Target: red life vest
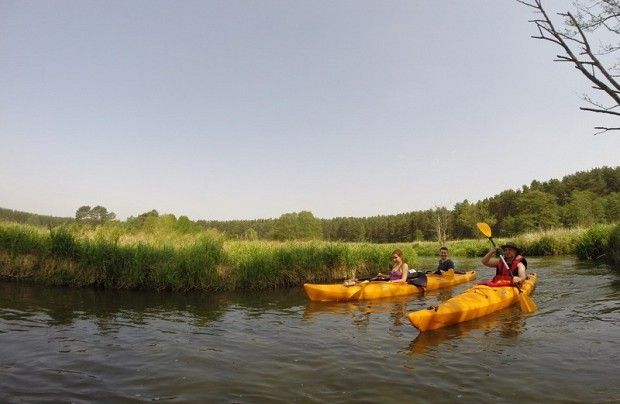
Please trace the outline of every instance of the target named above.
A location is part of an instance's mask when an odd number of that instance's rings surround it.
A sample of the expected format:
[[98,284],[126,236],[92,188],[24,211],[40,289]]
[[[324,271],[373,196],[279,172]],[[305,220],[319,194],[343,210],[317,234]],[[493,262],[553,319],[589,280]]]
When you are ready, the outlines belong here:
[[512,276],[518,276],[518,264],[522,262],[527,268],[527,262],[521,255],[517,255],[512,261],[510,265],[510,269],[508,269],[501,258],[498,261],[496,265],[496,275],[494,279],[501,280],[510,280],[512,283]]

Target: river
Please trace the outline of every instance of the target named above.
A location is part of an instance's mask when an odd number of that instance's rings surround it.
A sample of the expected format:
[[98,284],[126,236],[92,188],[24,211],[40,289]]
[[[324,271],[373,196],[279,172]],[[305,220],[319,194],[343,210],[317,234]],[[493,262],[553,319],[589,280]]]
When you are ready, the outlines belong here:
[[[346,303],[310,303],[301,288],[279,291],[211,295],[204,293],[162,293],[135,291],[51,288],[0,282],[0,402],[145,402],[149,401],[254,403],[261,402],[366,402],[370,403],[431,402],[618,402],[620,365],[620,273],[604,265],[580,262],[571,257],[529,258],[530,269],[540,275],[533,297],[539,310],[526,315],[516,306],[471,322],[420,334],[406,319],[406,312],[434,305],[468,288],[471,284],[400,299]],[[478,260],[459,258],[461,269],[477,269],[480,279],[490,277],[492,270],[482,268]]]

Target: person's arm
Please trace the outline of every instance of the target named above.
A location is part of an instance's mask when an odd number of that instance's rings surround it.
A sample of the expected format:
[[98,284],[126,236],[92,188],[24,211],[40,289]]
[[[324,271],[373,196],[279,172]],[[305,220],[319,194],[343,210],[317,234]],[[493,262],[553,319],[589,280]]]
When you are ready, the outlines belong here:
[[513,283],[519,283],[523,282],[526,278],[526,270],[524,265],[522,264],[524,263],[519,263],[517,267],[518,271],[518,276],[513,277]]
[[497,266],[498,260],[495,256],[496,253],[498,249],[497,247],[494,247],[489,250],[489,252],[483,257],[482,261],[483,265],[494,268]]

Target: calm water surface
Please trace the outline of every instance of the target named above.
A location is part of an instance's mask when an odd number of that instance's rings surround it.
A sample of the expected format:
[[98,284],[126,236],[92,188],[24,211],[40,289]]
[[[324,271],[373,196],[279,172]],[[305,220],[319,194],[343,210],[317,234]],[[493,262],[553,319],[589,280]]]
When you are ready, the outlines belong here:
[[[59,289],[0,283],[0,402],[88,401],[115,402],[169,401],[174,402],[395,402],[619,402],[620,275],[609,268],[566,258],[530,259],[530,268],[539,273],[539,283],[533,296],[540,310],[533,314],[522,314],[517,306],[472,322],[421,334],[405,319],[406,312],[434,305],[464,290],[468,285],[404,299],[332,304],[309,303],[301,288],[286,291],[219,295]],[[481,268],[477,260],[458,259],[463,269],[478,268],[481,279],[491,276],[491,270]]]

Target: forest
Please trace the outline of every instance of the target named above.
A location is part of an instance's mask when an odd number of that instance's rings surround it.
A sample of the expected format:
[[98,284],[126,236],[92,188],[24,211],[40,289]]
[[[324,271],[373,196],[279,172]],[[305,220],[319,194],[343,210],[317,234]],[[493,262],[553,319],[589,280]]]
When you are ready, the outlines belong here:
[[332,241],[348,241],[384,243],[419,241],[439,241],[475,238],[479,236],[475,223],[483,221],[492,225],[496,234],[503,237],[509,237],[533,231],[560,228],[586,227],[596,223],[607,224],[620,222],[620,166],[614,168],[603,167],[568,175],[560,180],[554,179],[545,182],[535,181],[516,190],[506,190],[492,197],[476,202],[465,200],[455,205],[452,210],[443,207],[400,214],[357,218],[353,217],[341,217],[329,219],[317,219],[310,212],[288,213],[277,219],[225,221],[197,221],[203,226],[216,229],[232,237],[247,239],[322,239]]
[[176,217],[170,214],[161,214],[155,209],[129,218],[124,222],[116,221],[114,213],[101,206],[80,206],[74,218],[53,217],[0,208],[0,220],[52,228],[64,224],[101,224],[107,222],[115,222],[129,229],[135,229],[164,224],[168,227],[187,232],[208,229],[214,229],[223,234],[226,239],[249,240],[315,240],[383,243],[394,243],[418,241],[438,241],[442,244],[448,240],[469,239],[479,237],[476,222],[486,222],[493,226],[495,234],[501,237],[510,237],[529,232],[563,228],[587,227],[596,224],[612,224],[620,221],[620,165],[614,168],[606,166],[543,182],[535,180],[519,189],[508,189],[494,196],[475,202],[465,200],[456,204],[452,210],[444,207],[398,214],[367,217],[341,217],[325,219],[318,218],[308,211],[285,213],[275,219],[262,219],[225,221],[203,220],[192,221],[186,216]]

